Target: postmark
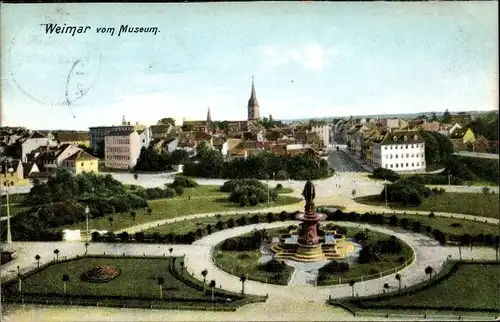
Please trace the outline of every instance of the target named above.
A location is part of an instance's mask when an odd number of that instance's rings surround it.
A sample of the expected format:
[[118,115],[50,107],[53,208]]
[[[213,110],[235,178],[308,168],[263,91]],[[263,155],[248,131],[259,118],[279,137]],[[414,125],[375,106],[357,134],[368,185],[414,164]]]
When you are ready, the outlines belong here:
[[[77,102],[91,91],[100,75],[102,58],[101,53],[95,50],[99,46],[93,46],[87,42],[68,48],[64,46],[54,46],[55,39],[51,37],[36,35],[36,29],[25,29],[11,38],[11,48],[8,54],[7,61],[8,79],[13,86],[24,96],[31,100],[41,104],[73,108]],[[44,59],[44,64],[35,64],[30,61],[39,61],[41,55]],[[46,48],[49,50],[43,52],[38,48]]]

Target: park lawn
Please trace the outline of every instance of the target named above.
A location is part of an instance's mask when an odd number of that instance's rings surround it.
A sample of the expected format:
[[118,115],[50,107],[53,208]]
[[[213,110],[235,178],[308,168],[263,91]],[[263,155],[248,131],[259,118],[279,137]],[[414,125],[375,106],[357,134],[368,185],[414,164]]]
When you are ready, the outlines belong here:
[[[74,295],[113,296],[128,296],[154,298],[159,297],[159,289],[156,277],[161,276],[165,278],[164,298],[175,297],[187,298],[194,297],[204,297],[203,292],[188,286],[171,275],[168,268],[171,263],[171,257],[163,259],[155,259],[147,258],[141,259],[119,258],[84,258],[52,265],[23,280],[22,286],[23,292],[43,294],[52,293],[63,293],[62,274],[69,274],[70,280],[67,284],[67,293]],[[90,283],[82,280],[81,275],[88,270],[101,265],[112,265],[120,269],[120,275],[107,283]]]
[[[398,203],[389,203],[389,207],[396,209],[403,209],[419,211],[429,211],[468,214],[484,217],[499,218],[499,200],[497,194],[467,193],[463,193],[447,192],[440,195],[434,195],[424,199],[421,205],[417,207],[412,207],[404,206]],[[379,195],[370,195],[368,196],[359,197],[355,199],[359,203],[385,207],[385,200]]]
[[[340,282],[345,283],[346,280],[372,275],[396,268],[412,258],[414,253],[411,247],[406,244],[407,243],[402,242],[402,250],[400,254],[385,254],[383,260],[379,262],[360,264],[358,263],[354,264],[350,264],[348,272],[339,273],[335,272],[335,273],[326,272],[320,269],[320,274],[322,278],[318,277],[318,286],[322,286],[336,284]],[[375,240],[385,240],[391,237],[389,235],[370,230],[369,235]],[[352,238],[359,232],[363,230],[358,228],[346,227],[347,231],[346,238]],[[379,277],[379,275],[369,277],[370,279]],[[401,257],[403,257],[403,262],[399,261]],[[338,226],[342,226],[340,222]]]
[[[267,208],[267,204],[261,204],[254,206],[241,207],[235,203],[229,203],[225,197],[197,198],[192,198],[189,201],[187,196],[183,195],[182,197],[167,199],[150,200],[149,203],[152,212],[150,216],[146,209],[136,209],[136,220],[128,213],[110,215],[89,220],[89,228],[99,230],[118,230],[129,227],[154,221],[179,217],[195,214],[249,210],[253,210]],[[298,203],[300,199],[288,196],[278,196],[277,201],[270,204],[270,207]],[[56,230],[69,229],[86,229],[86,221],[74,224],[56,228]],[[109,218],[113,217],[112,225],[110,225]]]
[[[277,275],[275,273],[266,271],[260,268],[259,260],[262,256],[260,249],[258,249],[251,251],[222,251],[217,248],[214,251],[213,258],[215,265],[226,272],[236,276],[240,276],[246,274],[248,280],[252,280],[266,283],[282,285],[287,285],[293,272],[294,268],[287,265],[283,274]],[[240,258],[244,254],[248,255],[248,258]]]
[[379,306],[390,305],[396,305],[407,309],[419,308],[415,306],[425,306],[430,308],[451,307],[466,309],[470,308],[482,310],[496,310],[500,309],[500,303],[498,299],[500,284],[500,276],[499,271],[500,267],[498,263],[484,264],[471,264],[459,263],[457,270],[452,270],[450,274],[442,280],[431,286],[425,287],[413,294],[366,300],[361,300],[362,304]]

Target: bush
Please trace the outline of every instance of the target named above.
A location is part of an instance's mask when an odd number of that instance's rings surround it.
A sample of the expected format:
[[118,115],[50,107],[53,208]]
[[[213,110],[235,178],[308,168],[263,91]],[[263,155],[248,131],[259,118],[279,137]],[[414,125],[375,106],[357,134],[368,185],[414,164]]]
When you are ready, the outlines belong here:
[[282,190],[283,189],[283,185],[281,184],[277,184],[276,186],[276,190]]
[[289,175],[288,175],[287,171],[283,170],[281,170],[277,172],[275,178],[278,180],[287,180],[289,179]]
[[345,262],[332,261],[320,269],[323,271],[325,271],[331,273],[343,273],[348,271],[349,269],[349,264]]
[[191,188],[198,186],[198,184],[193,178],[180,175],[182,176],[176,176],[172,184],[172,187],[176,187]]
[[238,259],[243,260],[249,259],[251,257],[247,254],[249,253],[241,253],[243,254],[239,254],[237,257]]
[[177,195],[182,195],[184,192],[184,187],[180,186],[175,186],[175,188],[174,188]]
[[392,170],[383,168],[378,168],[373,171],[373,177],[379,179],[388,180],[394,182],[400,179],[400,178],[399,174]]

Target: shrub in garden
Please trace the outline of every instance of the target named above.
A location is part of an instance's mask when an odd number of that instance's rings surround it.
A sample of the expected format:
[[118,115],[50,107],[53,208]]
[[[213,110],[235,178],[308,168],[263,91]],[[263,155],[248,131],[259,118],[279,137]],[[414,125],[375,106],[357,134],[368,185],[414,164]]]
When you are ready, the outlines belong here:
[[177,195],[182,195],[184,192],[184,187],[180,186],[175,186],[175,188],[174,188]]
[[136,242],[140,243],[144,241],[145,237],[145,236],[144,232],[136,232],[135,234],[135,238]]
[[121,233],[120,234],[120,241],[123,242],[128,242],[129,240],[129,235],[126,231]]
[[399,180],[400,178],[399,174],[392,170],[383,168],[375,168],[373,172],[373,177],[379,179],[393,181],[393,182]]
[[337,261],[332,261],[326,265],[321,269],[328,272],[335,273],[343,273],[348,271],[349,269],[349,265],[347,262]]
[[227,227],[230,228],[234,228],[235,226],[235,222],[233,218],[230,218],[227,222]]
[[279,216],[279,220],[282,221],[286,221],[289,217],[287,212],[283,211],[281,212],[280,212]]
[[242,207],[244,207],[248,205],[249,204],[249,200],[247,195],[240,195],[238,199],[239,205]]
[[430,212],[428,217],[430,218],[434,218],[435,216],[434,212]]
[[281,170],[276,173],[275,178],[278,180],[286,180],[290,177],[289,176],[286,170]]
[[283,185],[279,183],[280,184],[277,184],[275,189],[278,190],[278,191],[283,189]]
[[243,260],[249,259],[250,257],[248,253],[241,253],[243,254],[239,254],[237,257],[238,259]]
[[191,177],[183,176],[176,176],[172,184],[172,188],[173,186],[174,188],[179,186],[185,188],[192,188],[198,186],[197,182],[192,178]]
[[396,215],[392,215],[389,219],[389,224],[392,226],[397,226],[398,224],[398,217]]
[[260,222],[260,219],[258,215],[257,214],[253,215],[250,219],[250,223],[252,224],[256,224]]

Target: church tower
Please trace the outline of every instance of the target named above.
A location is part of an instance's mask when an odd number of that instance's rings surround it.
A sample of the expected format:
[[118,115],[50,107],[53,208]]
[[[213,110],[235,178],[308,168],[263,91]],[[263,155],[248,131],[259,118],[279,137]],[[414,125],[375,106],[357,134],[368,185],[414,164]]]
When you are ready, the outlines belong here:
[[206,130],[207,132],[211,132],[211,130],[212,124],[210,107],[208,107],[206,123]]
[[256,95],[254,83],[254,79],[252,76],[252,83],[251,94],[250,98],[248,102],[248,119],[249,121],[258,120],[260,117],[260,110]]

